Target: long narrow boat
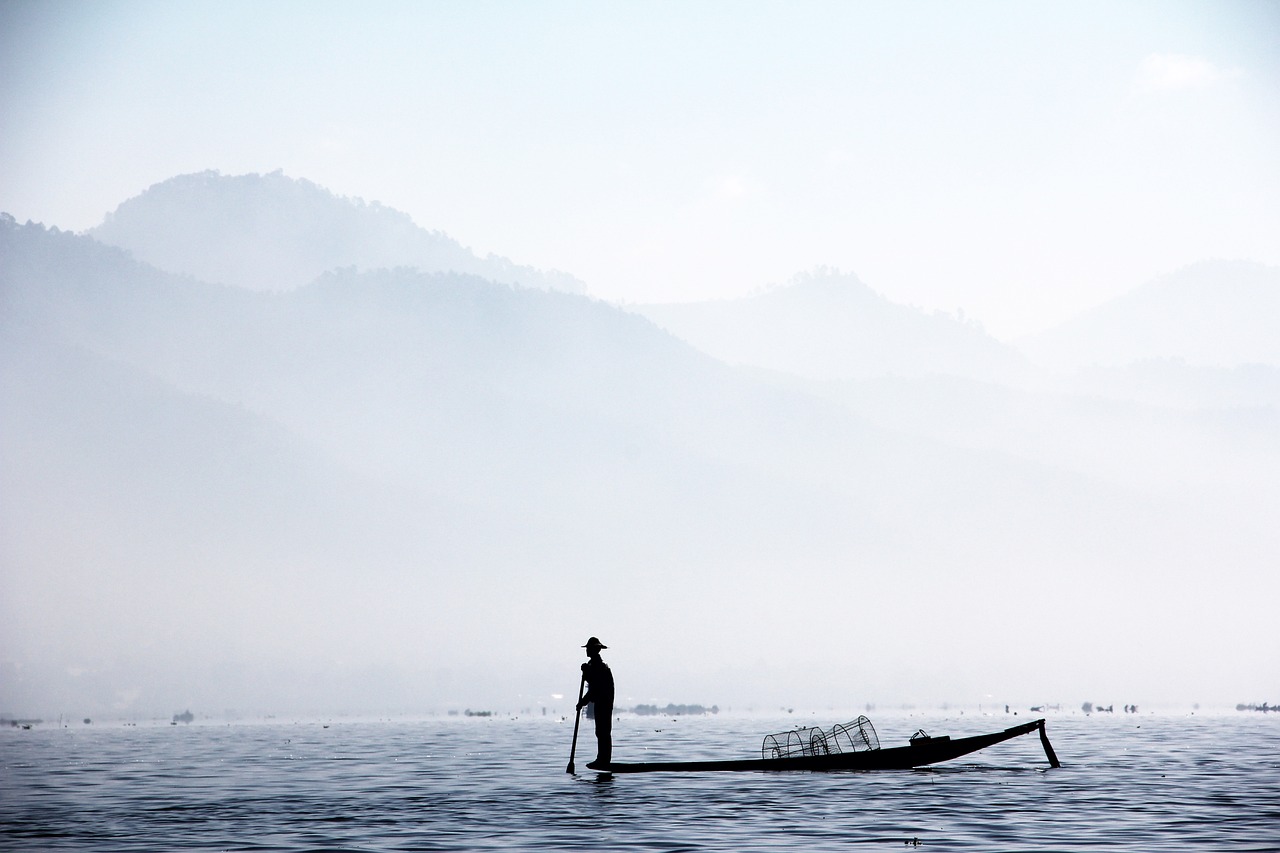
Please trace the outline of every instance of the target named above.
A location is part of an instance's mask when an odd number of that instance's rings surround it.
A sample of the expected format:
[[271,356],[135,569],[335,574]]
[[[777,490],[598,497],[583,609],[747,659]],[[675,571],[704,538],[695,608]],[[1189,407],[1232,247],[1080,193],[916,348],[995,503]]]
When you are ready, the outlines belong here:
[[1007,740],[1038,731],[1046,756],[1052,767],[1060,767],[1059,762],[1047,737],[1044,718],[993,733],[953,739],[947,736],[931,737],[920,733],[905,747],[879,748],[878,744],[858,751],[834,751],[806,749],[801,755],[775,751],[776,756],[756,759],[675,761],[633,763],[612,761],[607,768],[612,773],[724,771],[821,771],[906,769],[939,763],[970,754]]

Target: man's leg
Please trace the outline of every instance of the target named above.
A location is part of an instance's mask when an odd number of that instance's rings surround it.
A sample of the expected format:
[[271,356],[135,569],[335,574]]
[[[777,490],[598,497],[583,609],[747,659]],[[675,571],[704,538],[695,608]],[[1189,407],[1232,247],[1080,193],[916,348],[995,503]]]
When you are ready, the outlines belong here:
[[603,708],[597,707],[595,720],[598,749],[597,762],[608,764],[611,760],[612,744],[611,737],[612,715],[612,708]]

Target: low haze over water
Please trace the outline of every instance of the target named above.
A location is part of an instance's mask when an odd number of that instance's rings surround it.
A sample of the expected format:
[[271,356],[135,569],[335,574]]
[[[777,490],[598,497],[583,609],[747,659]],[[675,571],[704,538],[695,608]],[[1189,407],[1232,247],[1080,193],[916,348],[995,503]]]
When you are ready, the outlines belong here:
[[[233,724],[45,726],[0,731],[0,847],[10,849],[133,851],[168,850],[576,850],[580,849],[729,850],[923,850],[1110,851],[1205,850],[1274,851],[1280,841],[1280,797],[1274,781],[1280,766],[1280,718],[1259,713],[1086,715],[1062,712],[1048,716],[1048,732],[1063,767],[1050,769],[1036,736],[1020,737],[945,765],[913,771],[623,775],[564,773],[572,725],[554,718],[444,718],[396,721],[307,720]],[[615,730],[619,760],[755,756],[763,734],[802,724],[828,725],[836,720],[726,714],[701,717],[621,717]],[[993,731],[1030,719],[1026,714],[884,714],[875,719],[883,746],[902,745],[916,729],[957,736]]]

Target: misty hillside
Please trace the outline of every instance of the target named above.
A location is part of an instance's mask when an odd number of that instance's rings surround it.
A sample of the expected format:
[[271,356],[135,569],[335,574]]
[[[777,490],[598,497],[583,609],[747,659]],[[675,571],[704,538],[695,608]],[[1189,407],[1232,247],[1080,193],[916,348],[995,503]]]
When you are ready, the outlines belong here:
[[[124,694],[171,702],[282,703],[296,707],[403,707],[555,689],[543,680],[559,646],[577,647],[584,619],[648,649],[630,668],[631,683],[653,692],[706,683],[710,675],[682,653],[693,643],[743,644],[784,695],[827,683],[786,661],[818,642],[844,649],[847,607],[858,605],[860,631],[886,632],[925,606],[939,627],[958,626],[983,611],[984,587],[1012,582],[1037,551],[1039,568],[1069,565],[1094,584],[1124,585],[1105,549],[1121,526],[1140,531],[1165,522],[1115,486],[991,449],[972,450],[881,426],[813,393],[760,381],[711,358],[633,314],[581,296],[515,287],[466,275],[342,270],[290,291],[267,294],[164,273],[92,238],[0,221],[0,387],[4,442],[0,448],[7,697],[91,695],[105,708]],[[844,667],[869,689],[892,690],[902,658],[935,653],[907,635],[870,668],[840,655],[812,665]],[[960,641],[936,663],[950,672],[960,655],[991,648],[991,638],[979,633]],[[458,681],[456,662],[492,668],[505,687]],[[1035,584],[1005,595],[1033,597],[1004,615],[1008,625],[1033,625]],[[776,631],[774,643],[757,645],[762,619]],[[461,637],[496,637],[497,645],[472,649]],[[1084,603],[1083,590],[1062,589],[1061,601]],[[737,677],[711,678],[728,697]],[[372,700],[366,684],[376,670],[381,688]],[[217,674],[218,698],[202,686]]]
[[[6,323],[34,332],[13,340],[74,347],[145,373],[184,394],[244,408],[300,439],[346,470],[408,485],[426,494],[539,514],[550,504],[558,517],[566,505],[586,516],[637,509],[678,518],[712,499],[722,509],[745,500],[740,510],[799,521],[821,514],[818,505],[802,510],[794,497],[770,506],[801,484],[824,483],[837,494],[880,503],[928,486],[939,466],[964,468],[975,463],[942,447],[921,447],[879,431],[816,398],[753,381],[634,316],[584,297],[517,288],[471,277],[394,271],[332,273],[287,294],[261,294],[167,275],[83,237],[11,223],[7,230]],[[928,471],[907,460],[929,459]]]
[[410,267],[429,272],[460,272],[530,287],[583,293],[585,285],[568,274],[535,270],[493,255],[481,259],[442,232],[422,230],[405,214],[377,203],[339,197],[308,181],[286,177],[281,172],[227,176],[211,171],[171,178],[124,202],[90,233],[102,242],[128,249],[139,259],[165,271],[190,275],[201,280],[269,291],[289,290],[308,283],[324,272],[349,266],[364,269]]
[[[0,700],[123,709],[190,704],[417,710],[563,692],[553,663],[593,632],[634,655],[624,661],[634,700],[840,701],[932,691],[968,697],[1014,672],[1034,692],[1087,688],[1095,660],[1112,653],[1112,628],[1141,616],[1146,635],[1215,685],[1262,664],[1255,654],[1223,666],[1194,631],[1257,632],[1266,621],[1246,590],[1277,549],[1280,467],[1274,369],[1194,368],[1178,360],[1080,372],[1038,387],[994,381],[1022,375],[1022,361],[971,324],[890,304],[850,277],[814,276],[752,300],[707,306],[708,328],[770,357],[738,359],[629,311],[572,293],[514,285],[469,273],[341,266],[289,289],[266,291],[163,270],[116,246],[3,216],[0,221],[0,628]],[[1215,583],[1197,587],[1197,612],[1161,609],[1211,568]],[[1137,657],[1124,676],[1154,688],[1172,676]],[[209,257],[236,257],[246,226],[230,222],[228,247],[206,240]],[[1072,642],[1043,646],[1009,638],[1068,631]],[[723,649],[713,661],[689,649]]]
[[1021,376],[1026,369],[1022,355],[985,334],[980,325],[937,312],[931,314],[887,300],[852,275],[822,271],[798,277],[789,284],[748,298],[695,303],[629,306],[634,310],[702,350],[729,363],[771,369],[811,379],[846,379],[890,375],[909,377],[944,374],[1007,382]]
[[1149,363],[1129,370],[1093,371],[1041,389],[1022,389],[950,377],[935,377],[907,380],[884,378],[803,385],[813,394],[843,404],[859,416],[887,430],[919,436],[958,447],[1004,453],[1085,476],[1204,506],[1212,504],[1234,511],[1263,512],[1263,507],[1280,508],[1280,416],[1280,370],[1268,367],[1190,370],[1183,364]]
[[1156,279],[1045,332],[1019,341],[1019,347],[1040,363],[1059,368],[1116,367],[1151,359],[1178,359],[1195,366],[1232,368],[1250,364],[1280,365],[1280,269],[1246,261],[1204,261]]

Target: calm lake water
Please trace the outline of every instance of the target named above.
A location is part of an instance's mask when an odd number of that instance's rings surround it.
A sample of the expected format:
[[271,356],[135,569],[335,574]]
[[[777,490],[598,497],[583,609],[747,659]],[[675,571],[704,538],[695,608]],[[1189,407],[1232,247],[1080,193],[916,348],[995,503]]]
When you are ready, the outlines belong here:
[[[598,774],[584,767],[595,754],[589,722],[581,730],[575,776],[565,773],[573,724],[550,719],[452,718],[411,721],[326,721],[169,725],[76,724],[0,730],[0,849],[138,851],[221,850],[609,850],[698,851],[703,850],[1280,851],[1280,715],[1064,714],[1048,715],[1048,734],[1064,766],[1052,770],[1034,733],[932,769],[862,773]],[[615,758],[649,760],[703,757],[754,757],[763,735],[803,723],[828,725],[844,719],[722,715],[678,718],[622,716],[615,728]],[[884,746],[901,745],[918,728],[955,737],[1005,729],[1028,715],[872,715]]]

